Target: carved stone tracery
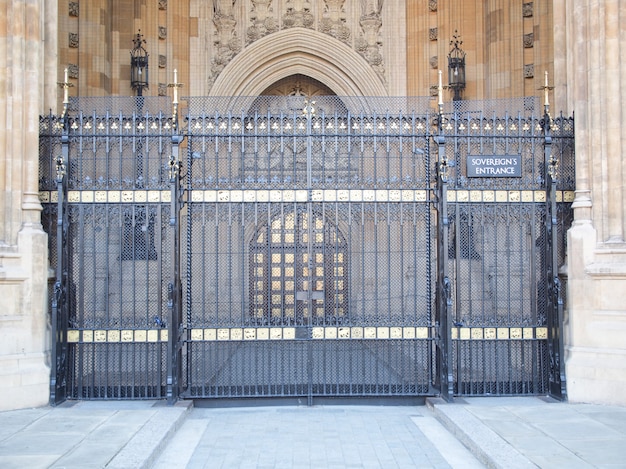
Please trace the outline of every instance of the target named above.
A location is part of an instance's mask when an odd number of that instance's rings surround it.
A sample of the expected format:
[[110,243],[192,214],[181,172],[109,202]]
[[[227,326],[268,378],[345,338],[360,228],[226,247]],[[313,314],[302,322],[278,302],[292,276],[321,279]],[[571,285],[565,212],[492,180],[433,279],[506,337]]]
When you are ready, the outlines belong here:
[[316,20],[311,12],[311,3],[306,0],[288,0],[286,3],[286,12],[282,18],[284,28],[301,27],[312,29]]
[[246,31],[246,43],[249,44],[267,35],[279,30],[278,20],[273,15],[273,10],[271,6],[272,0],[251,0],[252,5],[252,9],[250,13],[250,20],[252,24]]
[[237,0],[213,0],[213,22],[216,28],[216,38],[214,42],[217,52],[212,59],[212,63],[210,80],[211,84],[219,74],[235,55],[240,52],[242,47],[239,38],[235,29],[237,22],[234,15],[234,6]]
[[368,62],[377,73],[382,80],[385,81],[385,70],[383,66],[383,58],[380,49],[382,45],[379,36],[380,29],[382,25],[382,10],[383,0],[361,0],[361,11],[360,24],[362,31],[362,35],[357,42],[356,46],[357,50]]

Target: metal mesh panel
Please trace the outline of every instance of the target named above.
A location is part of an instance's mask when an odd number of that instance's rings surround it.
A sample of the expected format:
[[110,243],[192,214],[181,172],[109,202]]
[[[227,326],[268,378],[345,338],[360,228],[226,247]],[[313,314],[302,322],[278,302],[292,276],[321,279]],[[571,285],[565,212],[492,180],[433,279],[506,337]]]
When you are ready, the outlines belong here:
[[547,377],[549,366],[547,349],[548,345],[546,341],[540,340],[508,340],[504,341],[488,340],[473,340],[469,341],[453,341],[453,364],[455,388],[455,393],[459,395],[472,396],[505,395],[522,395],[526,394],[537,395],[546,394],[548,390]]

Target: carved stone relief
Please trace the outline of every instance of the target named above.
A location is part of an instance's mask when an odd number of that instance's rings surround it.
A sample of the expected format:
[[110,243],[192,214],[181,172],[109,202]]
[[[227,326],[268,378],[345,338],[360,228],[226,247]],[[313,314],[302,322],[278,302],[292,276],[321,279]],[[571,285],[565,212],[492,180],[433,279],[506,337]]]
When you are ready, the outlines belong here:
[[78,33],[69,33],[68,44],[70,48],[78,48],[79,46],[79,37]]
[[77,79],[79,75],[79,69],[78,65],[74,64],[68,64],[68,77],[70,78]]
[[320,31],[333,37],[345,43],[349,43],[351,36],[350,28],[346,24],[346,16],[344,8],[345,0],[325,0],[325,6],[323,16],[318,27]]
[[158,58],[158,64],[159,68],[165,68],[167,64],[167,57],[164,55],[159,55]]
[[293,27],[302,27],[312,29],[316,20],[311,12],[311,3],[306,0],[288,0],[286,3],[286,11],[282,17],[283,25],[285,29]]
[[532,17],[533,15],[533,2],[523,3],[523,16],[526,17]]
[[429,61],[431,68],[436,69],[438,68],[438,56],[432,56]]
[[381,15],[383,0],[361,0],[361,11],[360,24],[362,33],[360,37],[356,42],[356,49],[368,62],[377,73],[383,82],[385,82],[385,70],[383,64],[383,58],[380,49],[382,45],[379,35],[380,29],[382,25],[382,15]]
[[159,39],[166,39],[167,37],[167,28],[163,26],[159,26],[158,31],[158,35]]
[[429,0],[429,10],[432,12],[436,12],[437,10],[437,0]]
[[524,77],[527,78],[533,78],[534,76],[534,64],[527,64],[525,65],[524,66]]
[[246,43],[249,44],[267,35],[279,30],[279,25],[278,20],[273,16],[272,0],[251,0],[252,5],[252,9],[250,13],[250,20],[252,24],[246,31]]
[[159,9],[162,10],[167,10],[167,0],[159,0],[158,3]]
[[430,28],[429,31],[429,40],[434,41],[436,41],[438,38],[438,28],[436,27],[434,28]]
[[237,0],[213,0],[213,20],[216,30],[216,36],[214,43],[217,52],[212,59],[211,73],[209,79],[209,84],[211,85],[224,68],[242,48],[241,42],[235,29],[237,22],[234,15],[234,6]]
[[524,48],[532,48],[534,44],[534,34],[532,33],[528,33],[530,34],[525,34],[523,37],[523,42]]
[[167,96],[167,84],[161,83],[159,83],[158,86],[158,96]]
[[79,3],[77,2],[69,2],[69,16],[76,17],[80,16],[79,15]]
[[[213,6],[214,46],[208,82],[210,88],[229,62],[246,46],[279,30],[299,27],[313,29],[333,37],[356,50],[370,65],[385,83],[385,72],[380,33],[383,22],[383,0],[324,0],[314,4],[309,0],[211,0]],[[243,10],[237,4],[242,1],[249,9],[246,18],[241,17]],[[358,14],[358,25],[353,22]],[[242,41],[240,35],[242,31],[245,36]]]

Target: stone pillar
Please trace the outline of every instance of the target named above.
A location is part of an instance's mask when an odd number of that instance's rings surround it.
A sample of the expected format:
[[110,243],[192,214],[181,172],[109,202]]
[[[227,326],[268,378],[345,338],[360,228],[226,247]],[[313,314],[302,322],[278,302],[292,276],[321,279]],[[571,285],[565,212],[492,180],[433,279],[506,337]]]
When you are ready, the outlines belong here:
[[43,0],[8,0],[2,3],[0,19],[0,87],[0,107],[0,189],[2,193],[0,211],[0,410],[46,405],[48,398],[49,368],[47,363],[49,356],[47,301],[48,257],[47,237],[40,222],[41,208],[38,197],[38,153],[39,115],[42,110],[44,91],[43,76],[43,40],[41,36],[45,14]]
[[[574,223],[568,234],[568,287],[566,331],[566,370],[570,401],[599,402],[626,405],[626,314],[626,243],[624,239],[624,197],[625,177],[623,163],[626,141],[626,131],[621,124],[626,112],[626,96],[621,90],[626,89],[626,63],[620,59],[620,52],[626,48],[626,36],[620,34],[619,24],[626,22],[626,0],[572,0],[567,2],[565,26],[567,50],[567,77],[566,84],[567,102],[575,113],[576,124],[576,193],[574,203]],[[555,28],[561,36],[563,29]]]

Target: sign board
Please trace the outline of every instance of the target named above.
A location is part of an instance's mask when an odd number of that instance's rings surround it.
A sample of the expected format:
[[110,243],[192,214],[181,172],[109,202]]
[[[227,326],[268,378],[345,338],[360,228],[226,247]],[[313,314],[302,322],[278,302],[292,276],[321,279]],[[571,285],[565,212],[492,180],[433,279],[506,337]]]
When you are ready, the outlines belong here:
[[521,155],[467,155],[467,177],[521,177]]

